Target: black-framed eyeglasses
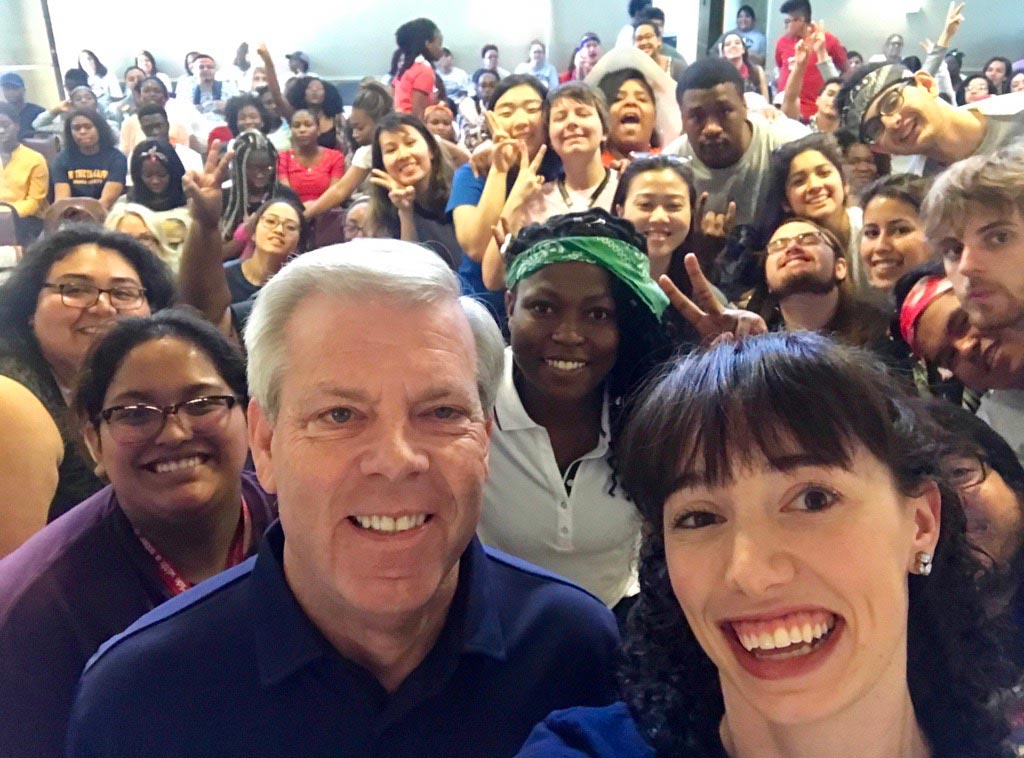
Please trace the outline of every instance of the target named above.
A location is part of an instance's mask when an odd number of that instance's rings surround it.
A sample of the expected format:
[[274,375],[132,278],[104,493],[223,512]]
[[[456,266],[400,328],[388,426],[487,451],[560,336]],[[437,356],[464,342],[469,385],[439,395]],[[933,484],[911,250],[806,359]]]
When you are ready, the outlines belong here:
[[60,295],[62,304],[69,307],[84,309],[89,308],[97,303],[101,294],[107,293],[111,307],[117,310],[130,310],[141,306],[145,300],[146,289],[130,285],[120,285],[109,288],[102,288],[86,283],[53,283],[47,282],[42,285],[45,289],[57,291]]
[[769,254],[773,254],[785,251],[794,241],[801,246],[807,246],[825,243],[825,240],[821,233],[816,231],[809,231],[790,237],[782,237],[774,239],[768,243],[766,249]]
[[102,410],[94,420],[97,425],[102,421],[107,423],[112,437],[117,442],[124,444],[137,444],[151,440],[161,433],[171,415],[177,416],[180,424],[184,417],[188,419],[187,426],[192,433],[210,431],[221,424],[229,411],[239,402],[240,398],[232,395],[216,395],[197,398],[162,407],[145,404],[115,406]]
[[876,99],[877,105],[877,114],[862,123],[860,131],[861,141],[868,145],[876,144],[886,129],[881,118],[893,115],[903,106],[904,100],[903,89],[914,82],[914,78],[906,78],[890,84]]
[[962,490],[980,485],[987,477],[989,466],[981,455],[952,455],[946,457],[941,463],[941,470],[948,483],[955,488]]

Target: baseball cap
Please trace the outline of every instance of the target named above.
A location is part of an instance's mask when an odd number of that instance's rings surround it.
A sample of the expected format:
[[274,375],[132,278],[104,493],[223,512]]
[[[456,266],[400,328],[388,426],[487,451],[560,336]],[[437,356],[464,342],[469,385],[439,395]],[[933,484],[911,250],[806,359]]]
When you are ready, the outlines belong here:
[[296,51],[285,55],[285,57],[289,59],[297,59],[302,62],[309,68],[311,62],[308,55],[301,51]]
[[0,76],[0,87],[13,88],[25,88],[25,84],[23,78],[18,74],[11,71]]
[[886,64],[878,67],[866,75],[851,88],[846,96],[841,113],[841,128],[856,135],[860,134],[863,119],[875,98],[891,85],[910,76],[910,72],[901,64]]

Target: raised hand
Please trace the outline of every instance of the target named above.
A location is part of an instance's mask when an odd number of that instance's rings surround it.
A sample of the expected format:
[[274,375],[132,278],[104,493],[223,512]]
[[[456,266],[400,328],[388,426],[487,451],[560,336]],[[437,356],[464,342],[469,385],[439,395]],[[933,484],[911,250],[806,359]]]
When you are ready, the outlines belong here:
[[947,13],[943,29],[938,40],[938,44],[943,47],[948,47],[949,43],[956,34],[959,28],[965,19],[962,13],[965,6],[965,2],[957,3],[956,0],[951,0]]
[[516,165],[520,158],[520,144],[518,140],[512,138],[498,123],[492,112],[484,110],[484,116],[488,130],[492,136],[491,160],[493,168],[501,173],[508,173]]
[[707,192],[703,192],[698,200],[696,215],[701,224],[701,232],[704,236],[726,238],[734,225],[736,214],[736,204],[733,200],[729,202],[726,213],[720,214],[710,211],[704,212],[709,196]]
[[270,59],[270,53],[268,48],[265,42],[260,42],[257,48],[257,53],[262,60],[266,61]]
[[415,187],[403,185],[381,169],[373,169],[370,180],[374,184],[387,190],[389,199],[396,208],[400,214],[405,213],[412,213],[415,199]]
[[811,45],[813,50],[820,59],[824,56],[828,55],[826,49],[826,38],[825,23],[823,19],[810,25],[811,33],[810,31]]
[[547,147],[542,145],[533,160],[529,159],[527,146],[525,141],[519,140],[520,163],[518,175],[506,202],[506,207],[517,211],[523,208],[541,189],[545,179],[539,172]]
[[665,275],[659,277],[658,283],[678,313],[692,325],[704,342],[710,342],[728,334],[732,338],[767,333],[767,326],[761,317],[749,311],[726,308],[717,298],[713,288],[705,276],[695,255],[689,252],[683,260],[692,285],[693,299],[688,297]]
[[228,167],[233,156],[233,150],[220,155],[221,140],[214,140],[210,147],[202,172],[191,171],[186,173],[182,180],[183,189],[189,202],[190,211],[195,221],[203,226],[214,227],[219,226],[222,209],[222,186],[228,172]]

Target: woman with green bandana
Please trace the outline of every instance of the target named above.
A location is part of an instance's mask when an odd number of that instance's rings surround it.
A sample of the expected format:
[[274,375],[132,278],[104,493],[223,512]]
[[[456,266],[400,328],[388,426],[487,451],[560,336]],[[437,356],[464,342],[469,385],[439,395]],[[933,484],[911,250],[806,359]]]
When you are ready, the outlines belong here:
[[615,433],[624,416],[624,401],[672,347],[661,319],[670,301],[651,277],[643,240],[629,224],[599,209],[553,217],[546,222],[529,226],[510,241],[505,252],[508,290],[506,296],[511,342],[496,403],[490,462],[479,532],[484,542],[555,572],[586,588],[612,608],[636,592],[634,569],[640,522],[616,477],[614,458]]

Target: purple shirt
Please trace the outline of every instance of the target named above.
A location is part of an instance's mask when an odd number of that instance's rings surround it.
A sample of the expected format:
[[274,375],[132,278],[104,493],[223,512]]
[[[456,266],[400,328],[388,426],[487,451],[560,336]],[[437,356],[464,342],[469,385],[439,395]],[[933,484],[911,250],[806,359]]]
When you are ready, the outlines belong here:
[[[111,487],[107,486],[41,530],[0,563],[0,755],[63,755],[64,738],[76,683],[88,660],[103,642],[170,597],[151,556],[141,546]],[[250,510],[254,543],[276,517],[276,498],[264,492],[251,472],[242,472],[242,492]],[[247,554],[256,553],[254,544]]]

